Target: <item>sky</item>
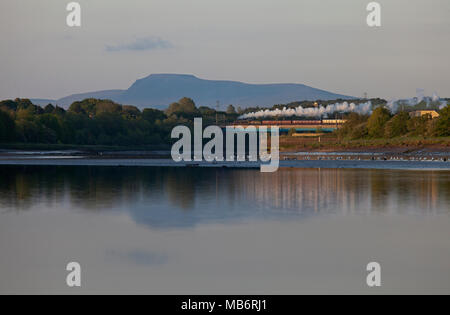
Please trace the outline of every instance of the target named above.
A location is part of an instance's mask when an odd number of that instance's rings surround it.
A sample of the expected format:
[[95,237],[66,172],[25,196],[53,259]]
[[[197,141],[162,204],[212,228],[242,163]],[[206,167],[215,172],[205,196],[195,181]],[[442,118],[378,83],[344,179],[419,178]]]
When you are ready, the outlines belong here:
[[137,79],[156,73],[175,73],[192,74],[205,79],[240,81],[250,83],[300,83],[346,95],[377,97],[391,99],[415,96],[417,88],[424,89],[427,96],[435,92],[442,97],[450,97],[450,0],[380,0],[382,23],[380,28],[370,28],[366,23],[368,0],[118,0],[77,0],[81,6],[81,27],[69,28],[66,23],[68,0],[0,0],[0,99],[21,97],[57,99],[71,94],[108,89],[126,89]]

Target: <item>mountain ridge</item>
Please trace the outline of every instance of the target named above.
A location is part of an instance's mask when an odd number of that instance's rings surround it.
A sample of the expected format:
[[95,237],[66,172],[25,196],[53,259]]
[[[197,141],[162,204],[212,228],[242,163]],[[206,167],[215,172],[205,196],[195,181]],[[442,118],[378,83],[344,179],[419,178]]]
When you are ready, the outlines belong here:
[[[68,108],[73,102],[89,98],[110,99],[121,104],[132,105],[142,108],[151,107],[162,109],[184,97],[191,97],[198,106],[204,106],[215,107],[218,100],[223,107],[231,104],[245,108],[257,106],[265,107],[297,101],[305,101],[343,99],[353,99],[354,97],[335,93],[311,87],[303,84],[288,83],[252,84],[238,81],[218,80],[205,80],[191,74],[178,74],[158,73],[136,80],[127,90],[116,89],[90,92],[70,95],[50,102],[53,104]],[[46,105],[48,100],[31,99],[39,105]]]

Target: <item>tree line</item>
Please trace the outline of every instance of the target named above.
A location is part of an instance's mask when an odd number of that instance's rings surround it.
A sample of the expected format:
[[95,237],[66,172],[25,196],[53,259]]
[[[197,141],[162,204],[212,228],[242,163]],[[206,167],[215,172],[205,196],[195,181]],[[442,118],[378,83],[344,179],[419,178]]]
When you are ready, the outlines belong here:
[[36,106],[28,99],[20,99],[0,101],[0,143],[70,144],[75,145],[115,145],[119,146],[168,144],[172,142],[170,138],[171,130],[177,125],[191,125],[194,117],[202,117],[205,125],[216,123],[226,123],[236,120],[238,116],[235,109],[232,105],[228,106],[227,111],[220,111],[207,107],[197,107],[191,98],[183,98],[177,102],[173,103],[164,111],[149,108],[142,111],[134,106],[118,104],[110,100],[88,99],[73,103],[68,110],[50,104],[44,107]]
[[363,139],[392,138],[408,136],[415,137],[446,137],[450,136],[450,105],[438,111],[441,116],[434,118],[429,114],[417,117],[409,115],[409,112],[401,111],[395,114],[391,113],[389,109],[384,106],[380,106],[374,109],[371,115],[362,115],[355,113],[351,113],[346,116],[347,122],[336,132],[340,137],[348,139]]
[[[226,111],[220,111],[207,107],[197,107],[191,98],[182,98],[177,102],[173,103],[164,111],[149,108],[142,111],[134,106],[118,104],[110,100],[88,99],[73,103],[67,110],[50,104],[44,107],[36,106],[28,99],[20,99],[0,101],[0,143],[68,144],[73,145],[105,145],[124,146],[169,144],[173,141],[170,137],[172,129],[178,125],[192,126],[194,117],[201,117],[205,126],[215,124],[226,124],[234,121],[242,114],[256,109],[249,108],[245,110],[229,105]],[[411,117],[408,112],[403,111],[393,114],[384,106],[385,101],[380,99],[375,101],[376,107],[371,115],[360,115],[356,113],[351,113],[346,116],[347,122],[337,132],[339,137],[349,139],[378,138],[392,138],[404,136],[441,137],[450,136],[450,110],[448,106],[439,111],[440,117],[434,119],[428,115],[420,117]],[[294,107],[300,105],[307,107],[314,106],[314,102],[307,101],[287,104]]]

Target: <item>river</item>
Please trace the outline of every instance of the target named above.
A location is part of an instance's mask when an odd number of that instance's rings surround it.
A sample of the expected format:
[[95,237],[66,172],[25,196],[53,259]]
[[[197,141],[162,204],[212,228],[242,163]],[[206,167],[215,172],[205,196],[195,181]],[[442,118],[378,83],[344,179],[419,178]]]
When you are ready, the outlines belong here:
[[[1,165],[0,170],[0,293],[64,293],[236,294],[369,293],[450,293],[450,171],[446,169],[417,170],[413,169],[327,168],[282,168],[276,173],[264,174],[255,169],[145,167],[141,166],[129,167],[83,165],[74,166],[16,165]],[[66,284],[66,264],[77,261],[82,267],[82,288],[69,288]],[[382,287],[372,289],[366,285],[367,264],[374,261],[381,265]]]

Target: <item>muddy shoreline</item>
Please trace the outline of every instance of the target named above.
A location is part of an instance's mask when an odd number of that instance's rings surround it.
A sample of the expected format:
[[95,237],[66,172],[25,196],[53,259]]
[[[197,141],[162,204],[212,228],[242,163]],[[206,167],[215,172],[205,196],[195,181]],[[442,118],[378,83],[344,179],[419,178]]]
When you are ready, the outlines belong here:
[[437,160],[448,161],[450,158],[450,150],[436,147],[414,148],[395,147],[395,148],[352,149],[340,150],[331,150],[327,149],[319,150],[309,150],[294,152],[284,152],[280,153],[281,159],[289,160],[294,159],[304,160],[313,159],[328,159],[371,160],[411,160],[415,161],[420,160],[428,160],[432,161]]
[[[450,160],[450,150],[446,149],[442,150],[433,147],[417,148],[401,148],[396,148],[351,149],[339,150],[322,149],[312,150],[306,150],[286,152],[280,152],[280,160],[371,160],[428,161],[441,161],[445,162]],[[0,150],[0,160],[64,159],[166,159],[171,159],[171,152],[167,150],[153,151],[96,151],[98,152],[79,150],[55,150],[51,151],[43,150]]]
[[[93,153],[73,150],[65,151],[8,151],[2,150],[0,154],[0,166],[96,166],[119,167],[194,167],[217,168],[249,168],[253,169],[261,167],[260,162],[252,162],[248,161],[242,162],[216,162],[212,163],[204,161],[198,162],[176,162],[171,159],[169,151],[107,151]],[[378,150],[318,151],[312,151],[288,152],[280,153],[279,168],[349,168],[382,169],[427,170],[450,170],[450,153],[446,151],[438,151],[421,149],[408,151],[402,150]]]

